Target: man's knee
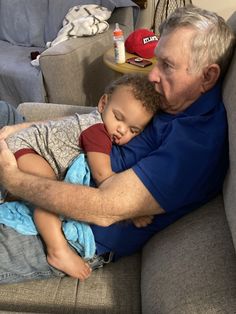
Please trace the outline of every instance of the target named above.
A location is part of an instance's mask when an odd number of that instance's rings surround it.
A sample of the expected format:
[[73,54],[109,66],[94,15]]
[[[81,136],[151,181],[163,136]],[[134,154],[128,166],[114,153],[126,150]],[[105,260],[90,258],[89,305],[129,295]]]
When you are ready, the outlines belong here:
[[25,120],[23,116],[19,113],[16,110],[13,106],[4,101],[0,101],[0,128],[1,128],[6,125],[11,125],[23,122]]

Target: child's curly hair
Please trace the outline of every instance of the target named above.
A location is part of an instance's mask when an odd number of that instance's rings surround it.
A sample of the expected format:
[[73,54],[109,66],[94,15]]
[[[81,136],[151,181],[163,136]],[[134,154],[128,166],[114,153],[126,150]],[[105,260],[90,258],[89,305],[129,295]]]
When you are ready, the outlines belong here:
[[149,81],[147,76],[145,75],[138,74],[134,73],[130,74],[126,74],[117,79],[109,84],[105,89],[105,93],[110,97],[118,87],[123,86],[127,86],[131,87],[134,96],[137,100],[141,101],[142,104],[148,112],[150,112],[154,114],[159,110],[160,98],[159,94],[157,92],[154,87],[154,84]]

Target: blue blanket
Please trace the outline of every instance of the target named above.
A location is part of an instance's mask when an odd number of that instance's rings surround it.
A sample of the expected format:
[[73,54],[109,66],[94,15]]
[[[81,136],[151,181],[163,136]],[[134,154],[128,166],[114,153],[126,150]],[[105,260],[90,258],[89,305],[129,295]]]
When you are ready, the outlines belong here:
[[[16,231],[25,235],[37,235],[38,232],[34,223],[33,218],[33,214],[34,208],[28,203],[18,201],[20,202],[7,202],[0,205],[0,223],[4,224],[9,227],[14,228]],[[66,238],[70,244],[70,245],[74,247],[81,256],[87,259],[91,258],[95,255],[96,247],[93,232],[88,224],[73,220],[65,219],[62,218],[62,229]],[[80,154],[74,161],[69,168],[64,181],[77,184],[90,185],[90,171],[84,156],[83,154]]]

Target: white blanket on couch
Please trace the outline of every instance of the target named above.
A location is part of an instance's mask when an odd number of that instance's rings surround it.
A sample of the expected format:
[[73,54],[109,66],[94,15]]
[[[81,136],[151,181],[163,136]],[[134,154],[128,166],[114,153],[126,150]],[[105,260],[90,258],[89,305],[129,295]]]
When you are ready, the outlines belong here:
[[92,4],[87,5],[80,5],[72,7],[68,12],[63,21],[63,26],[58,33],[56,38],[51,42],[47,42],[47,47],[51,47],[71,38],[75,38],[85,36],[91,36],[105,31],[110,27],[107,21],[111,15],[111,11],[104,7],[98,5]]

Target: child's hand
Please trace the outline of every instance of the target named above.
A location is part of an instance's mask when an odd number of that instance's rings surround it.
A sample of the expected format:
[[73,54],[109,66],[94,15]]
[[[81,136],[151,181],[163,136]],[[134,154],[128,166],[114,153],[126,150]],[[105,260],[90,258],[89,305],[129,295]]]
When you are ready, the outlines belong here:
[[150,224],[151,224],[154,217],[155,216],[151,216],[151,215],[149,216],[145,216],[133,218],[132,221],[136,227],[141,228],[141,227],[145,227]]

